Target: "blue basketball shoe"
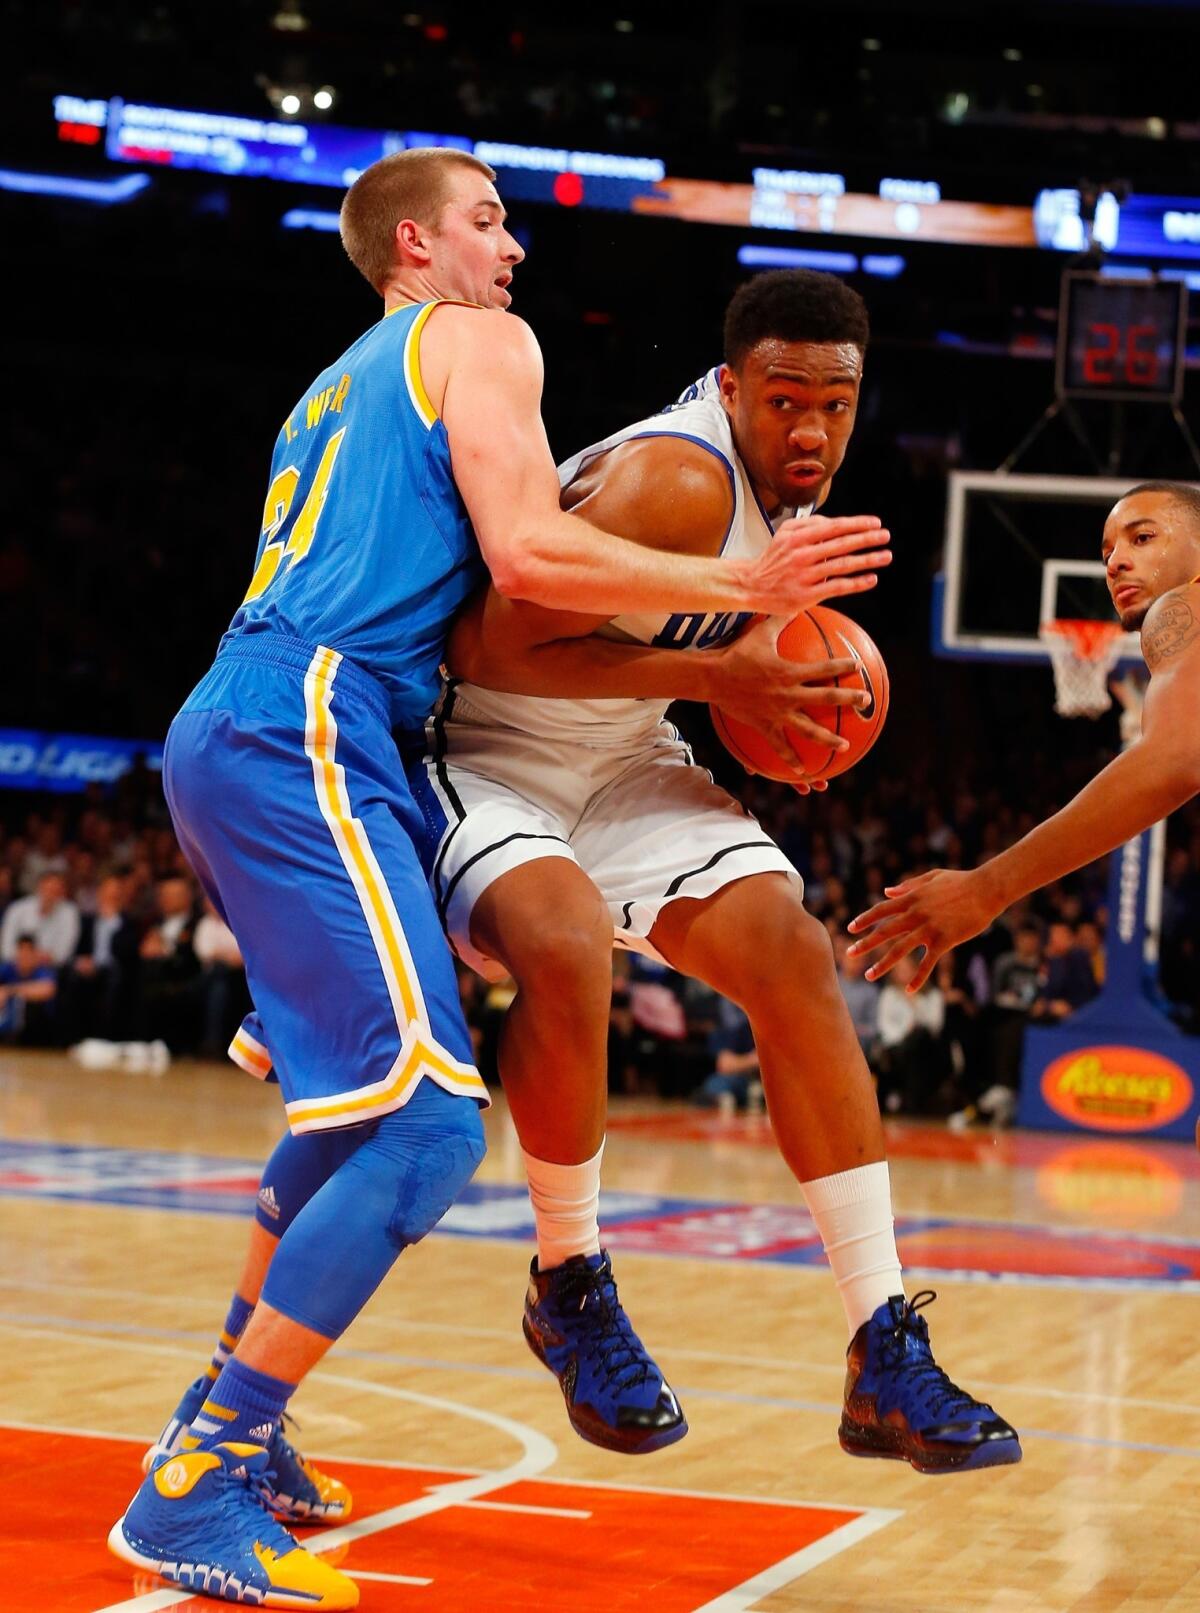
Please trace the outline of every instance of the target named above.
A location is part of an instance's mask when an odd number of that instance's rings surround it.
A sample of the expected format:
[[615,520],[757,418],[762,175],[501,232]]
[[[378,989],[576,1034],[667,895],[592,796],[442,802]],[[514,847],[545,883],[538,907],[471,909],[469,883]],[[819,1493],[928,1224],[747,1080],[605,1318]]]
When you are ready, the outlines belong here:
[[850,1454],[906,1460],[921,1473],[948,1473],[1020,1462],[1022,1454],[1017,1433],[989,1405],[979,1402],[957,1387],[932,1358],[927,1321],[916,1312],[936,1298],[934,1291],[923,1291],[907,1302],[901,1295],[890,1298],[858,1329],[848,1349],[844,1408],[839,1431],[841,1447]]
[[[325,1474],[296,1450],[283,1432],[283,1422],[292,1420],[284,1417],[268,1444],[269,1466],[263,1478],[263,1491],[275,1516],[285,1522],[315,1526],[345,1522],[352,1514],[352,1493],[342,1481]],[[173,1414],[142,1459],[142,1471],[147,1474],[158,1460],[177,1454],[184,1448],[184,1438],[212,1388],[212,1380],[204,1375],[191,1383]]]
[[114,1555],[138,1568],[150,1571],[192,1593],[255,1606],[329,1610],[356,1608],[360,1595],[354,1581],[304,1549],[270,1514],[262,1482],[270,1458],[264,1447],[231,1442],[208,1449],[185,1452],[159,1462],[143,1482],[125,1514],[111,1529],[107,1544]]
[[559,1380],[571,1425],[584,1440],[626,1454],[644,1454],[681,1440],[689,1428],[674,1393],[634,1332],[619,1300],[608,1253],[592,1256],[573,1256],[562,1265],[543,1272],[533,1259],[523,1318],[523,1331],[532,1351]]

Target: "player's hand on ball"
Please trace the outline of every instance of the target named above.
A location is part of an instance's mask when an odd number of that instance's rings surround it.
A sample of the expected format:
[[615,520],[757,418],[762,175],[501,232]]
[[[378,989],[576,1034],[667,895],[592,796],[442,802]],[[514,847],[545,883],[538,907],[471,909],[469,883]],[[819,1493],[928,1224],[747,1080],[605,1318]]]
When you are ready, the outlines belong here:
[[747,604],[759,611],[790,616],[803,609],[837,597],[863,592],[875,586],[878,570],[891,563],[890,535],[876,516],[852,516],[833,518],[812,515],[783,522],[769,546],[751,562],[743,562],[743,583],[748,592]]
[[849,657],[801,663],[781,657],[776,646],[783,623],[767,618],[750,626],[743,634],[714,655],[711,668],[714,680],[710,697],[723,711],[748,723],[767,738],[773,750],[793,767],[798,754],[788,738],[789,729],[841,752],[848,743],[809,716],[806,708],[826,708],[837,705],[864,706],[869,698],[864,690],[830,687],[837,678],[853,673],[856,663]]
[[939,959],[954,947],[987,929],[1002,909],[1004,903],[991,892],[986,867],[967,871],[933,870],[885,889],[886,899],[850,921],[849,931],[860,938],[848,950],[854,955],[879,955],[865,974],[868,980],[877,980],[905,956],[920,946],[925,954],[906,990],[911,994],[919,990],[931,976]]

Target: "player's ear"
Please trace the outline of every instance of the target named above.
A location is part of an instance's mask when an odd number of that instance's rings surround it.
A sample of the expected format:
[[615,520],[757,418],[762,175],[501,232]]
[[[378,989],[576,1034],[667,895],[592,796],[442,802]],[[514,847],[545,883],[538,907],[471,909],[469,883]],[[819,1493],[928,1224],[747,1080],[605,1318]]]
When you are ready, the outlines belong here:
[[717,378],[721,396],[726,405],[732,406],[736,400],[738,385],[737,378],[732,368],[727,364],[722,364],[719,368]]
[[430,253],[425,228],[413,219],[401,219],[395,227],[395,240],[402,260],[413,259],[422,264],[429,261]]

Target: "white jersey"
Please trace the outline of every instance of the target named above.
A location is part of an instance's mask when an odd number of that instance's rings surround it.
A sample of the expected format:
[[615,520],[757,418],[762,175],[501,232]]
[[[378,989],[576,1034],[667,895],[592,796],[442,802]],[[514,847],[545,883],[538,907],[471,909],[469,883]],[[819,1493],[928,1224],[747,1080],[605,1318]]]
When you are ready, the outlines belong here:
[[[729,417],[721,401],[716,368],[686,390],[678,402],[660,413],[631,424],[565,461],[559,468],[560,485],[567,487],[590,464],[619,444],[645,437],[680,437],[710,451],[726,469],[733,498],[732,512],[721,550],[722,556],[754,558],[769,544],[778,525],[799,512],[786,508],[773,520],[766,514],[735,448]],[[455,700],[443,702],[441,718],[450,726],[458,719],[586,745],[636,745],[659,727],[670,701],[657,698],[560,699],[497,692],[464,682],[454,686]],[[637,614],[616,616],[601,631],[604,637],[665,648],[699,652],[719,646],[742,631],[752,613],[730,611],[713,613]]]

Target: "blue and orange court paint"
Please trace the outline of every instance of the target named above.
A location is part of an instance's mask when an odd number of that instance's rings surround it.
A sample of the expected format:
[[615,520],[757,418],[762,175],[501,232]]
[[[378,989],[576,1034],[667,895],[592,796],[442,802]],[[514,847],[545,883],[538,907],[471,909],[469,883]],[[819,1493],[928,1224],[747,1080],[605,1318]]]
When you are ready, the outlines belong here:
[[[1028,1135],[964,1139],[929,1126],[901,1132],[909,1148],[946,1150],[1000,1147],[1032,1170],[1037,1200],[1100,1224],[1049,1228],[1034,1219],[1038,1206],[1031,1198],[1027,1223],[951,1215],[899,1216],[895,1225],[902,1262],[913,1277],[952,1274],[961,1278],[1147,1286],[1200,1284],[1200,1241],[1161,1234],[1154,1229],[1179,1203],[1183,1182],[1200,1173],[1200,1159],[1186,1144],[1135,1144]],[[241,1161],[211,1156],[0,1141],[0,1195],[160,1209],[248,1216],[258,1187],[258,1171]],[[824,1258],[816,1228],[801,1204],[754,1204],[699,1200],[615,1191],[601,1197],[605,1243],[615,1252],[823,1267]],[[532,1240],[534,1222],[524,1186],[474,1182],[439,1224],[438,1234],[472,1238]],[[1150,1224],[1152,1231],[1129,1230],[1130,1221]],[[680,1124],[696,1124],[687,1114],[678,1117]]]

